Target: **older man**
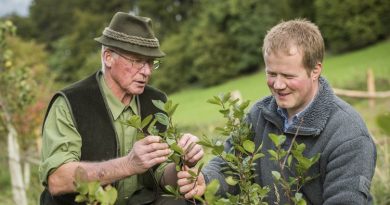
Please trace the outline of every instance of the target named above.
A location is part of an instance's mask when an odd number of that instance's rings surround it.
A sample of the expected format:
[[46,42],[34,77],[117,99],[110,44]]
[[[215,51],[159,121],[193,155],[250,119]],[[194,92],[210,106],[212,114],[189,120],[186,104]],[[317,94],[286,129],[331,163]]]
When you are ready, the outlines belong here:
[[[166,143],[161,142],[161,137],[149,135],[145,130],[145,138],[135,141],[137,131],[133,128],[122,123],[132,115],[137,114],[143,118],[159,111],[152,103],[152,99],[166,101],[166,95],[160,91],[147,85],[152,72],[160,66],[157,59],[166,55],[160,50],[158,39],[154,35],[150,19],[119,12],[114,15],[109,26],[105,28],[101,37],[94,39],[102,44],[101,56],[102,70],[56,93],[50,103],[43,127],[43,139],[42,162],[40,169],[40,177],[43,184],[46,188],[41,196],[41,204],[75,204],[75,188],[74,184],[76,170],[80,168],[85,171],[87,180],[92,181],[98,180],[103,185],[112,184],[119,190],[117,205],[132,204],[184,204],[184,201],[170,200],[159,196],[160,188],[167,184],[176,185],[176,173],[174,164],[165,163],[171,151]],[[188,149],[186,158],[190,164],[194,165],[203,155],[203,151],[200,145],[189,146],[199,139],[191,134],[184,134],[178,144],[184,149]],[[166,128],[162,125],[157,123],[157,128],[161,131]]]

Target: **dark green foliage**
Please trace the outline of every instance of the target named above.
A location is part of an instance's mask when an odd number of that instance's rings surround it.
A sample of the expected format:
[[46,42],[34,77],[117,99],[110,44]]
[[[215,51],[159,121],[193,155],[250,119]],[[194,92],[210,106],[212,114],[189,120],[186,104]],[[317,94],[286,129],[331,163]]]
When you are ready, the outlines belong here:
[[[103,16],[96,14],[87,12],[83,12],[80,10],[76,10],[74,14],[79,20],[77,24],[74,25],[73,32],[55,41],[52,46],[54,51],[49,60],[49,66],[54,70],[61,74],[58,76],[60,80],[67,82],[75,81],[76,80],[81,79],[75,74],[85,69],[84,67],[87,62],[87,60],[90,55],[100,51],[100,44],[96,42],[92,39],[100,35],[104,25],[101,23],[105,20]],[[95,70],[100,69],[100,59],[97,59]]]
[[199,143],[197,143],[212,149],[212,154],[218,156],[226,162],[227,167],[222,168],[222,170],[226,176],[225,181],[231,186],[238,186],[240,190],[240,193],[236,195],[227,194],[227,198],[221,198],[215,195],[219,183],[216,181],[209,184],[205,193],[205,198],[203,199],[197,198],[205,204],[211,205],[228,204],[243,204],[247,205],[258,204],[263,205],[268,204],[263,201],[270,190],[269,187],[262,187],[258,184],[254,183],[254,179],[256,176],[255,168],[256,160],[265,156],[261,151],[261,144],[258,148],[251,139],[252,133],[251,125],[246,122],[246,109],[249,105],[249,101],[239,102],[239,99],[232,99],[230,93],[226,93],[212,98],[208,100],[208,103],[214,104],[219,106],[219,111],[226,120],[225,126],[216,128],[223,137],[230,137],[232,145],[232,150],[225,152],[223,143],[219,141],[214,141],[212,137],[203,137]]
[[315,5],[316,7],[316,19],[326,41],[327,45],[332,51],[337,52],[346,51],[363,47],[377,41],[381,37],[388,34],[389,12],[390,7],[388,1],[382,0],[357,1],[353,0],[346,0],[342,1],[338,0],[317,0]]
[[[165,103],[159,100],[152,100],[153,104],[163,112],[153,114],[155,116],[150,115],[145,118],[141,120],[141,117],[137,115],[133,115],[124,123],[129,126],[136,128],[137,132],[137,140],[142,139],[146,134],[155,135],[161,136],[163,142],[167,143],[169,147],[173,152],[168,156],[168,162],[173,162],[175,165],[176,171],[180,171],[184,169],[185,165],[189,165],[186,157],[187,151],[191,150],[196,144],[194,142],[188,146],[186,150],[184,150],[178,145],[179,141],[183,134],[179,132],[176,126],[173,122],[172,118],[179,104],[174,104],[170,99]],[[176,198],[183,198],[180,193],[178,187],[172,187],[171,185],[167,185],[165,188],[169,195]],[[204,164],[200,164],[198,172],[189,171],[192,176],[191,176],[190,180],[196,181],[199,175],[203,165]],[[155,126],[156,121],[163,125],[167,126],[167,128],[164,132],[160,132]],[[148,133],[144,133],[143,131],[146,126]]]
[[314,2],[316,1],[310,0],[283,0],[282,6],[283,4],[287,8],[283,9],[285,10],[284,18],[287,19],[300,18],[304,18],[308,19],[312,21],[315,21],[315,11]]
[[[89,32],[93,32],[96,36],[95,29],[90,28],[86,34],[85,31],[79,31],[77,24],[88,24],[97,27],[93,23],[85,19],[80,18],[80,14],[76,14],[80,11],[86,15],[91,14],[89,15],[101,16],[97,26],[102,27],[107,23],[108,23],[113,14],[117,11],[129,11],[131,5],[127,2],[119,0],[106,1],[98,0],[93,2],[76,0],[59,1],[45,0],[34,0],[30,7],[30,17],[34,23],[37,30],[37,32],[34,37],[42,42],[46,42],[50,49],[53,42],[67,35],[77,32],[81,33],[85,35]],[[88,38],[89,36],[84,36]]]
[[[271,150],[267,150],[270,156],[269,160],[273,161],[278,165],[278,169],[271,171],[274,181],[275,192],[270,192],[270,187],[266,186],[262,187],[253,181],[257,173],[254,167],[257,161],[256,160],[265,156],[262,151],[262,145],[256,146],[252,139],[253,133],[250,125],[245,120],[246,114],[245,110],[249,104],[249,100],[239,104],[239,99],[232,99],[230,93],[218,96],[215,96],[207,102],[220,106],[219,111],[226,120],[225,126],[216,128],[225,138],[230,137],[232,146],[231,150],[226,152],[222,143],[218,141],[210,140],[216,138],[204,137],[197,143],[212,149],[212,154],[217,156],[224,160],[227,165],[220,170],[227,176],[224,181],[231,186],[238,186],[240,193],[236,195],[227,194],[227,198],[221,198],[218,196],[214,196],[218,187],[218,181],[212,181],[207,187],[204,199],[198,198],[202,202],[209,205],[232,204],[239,204],[248,205],[259,204],[264,205],[269,204],[265,200],[269,194],[275,194],[277,199],[273,204],[280,204],[279,196],[283,194],[289,200],[289,204],[302,205],[307,204],[301,192],[302,186],[318,176],[307,176],[308,171],[320,158],[319,152],[310,158],[305,157],[303,153],[306,147],[305,144],[297,144],[295,135],[287,149],[283,148],[287,137],[283,135],[269,134],[269,137],[273,143],[275,148]],[[290,176],[286,176],[286,173],[295,173]]]
[[118,194],[116,189],[110,185],[108,185],[103,188],[98,181],[87,182],[87,175],[84,170],[80,167],[78,167],[75,172],[75,177],[76,179],[74,183],[78,194],[75,198],[75,202],[84,203],[88,205],[94,205],[98,204],[103,205],[113,205],[117,198]]
[[170,34],[177,33],[183,23],[188,19],[194,17],[199,10],[199,0],[159,0],[157,4],[156,1],[142,1],[140,0],[135,2],[139,10],[139,14],[143,16],[147,16],[153,19],[153,25],[155,32],[157,36],[160,41],[164,41],[165,37]]
[[[116,11],[121,11],[128,12],[132,4],[120,0],[106,1],[95,1],[92,3],[88,1],[71,0],[67,1],[34,0],[30,8],[30,16],[37,33],[31,33],[31,37],[36,39],[41,42],[45,42],[48,50],[53,52],[49,59],[49,64],[50,68],[58,72],[58,79],[64,82],[71,82],[80,79],[76,73],[83,68],[87,58],[100,49],[99,44],[92,39],[100,36],[103,29],[108,25],[109,21]],[[95,70],[100,68],[100,59],[95,68]],[[89,67],[88,71],[92,70]]]
[[232,78],[258,70],[263,65],[261,50],[262,40],[269,29],[280,21],[296,18],[306,18],[318,24],[325,38],[327,46],[334,52],[339,52],[362,47],[387,37],[390,32],[390,0],[370,0],[361,2],[352,0],[341,1],[337,0],[326,1],[322,0],[282,0],[278,1],[258,0],[215,0],[211,1],[203,0],[172,0],[148,1],[134,0],[126,1],[116,0],[108,1],[98,0],[94,1],[78,0],[57,1],[49,0],[33,0],[29,17],[10,16],[18,26],[23,38],[33,39],[46,44],[47,49],[51,52],[49,59],[50,68],[57,73],[58,79],[66,83],[80,79],[86,74],[100,68],[99,45],[92,38],[99,36],[115,12],[120,11],[127,12],[131,11],[142,16],[147,16],[153,19],[156,36],[160,39],[161,49],[167,53],[162,69],[154,74],[152,84],[167,92],[173,92],[189,86],[205,87],[218,84]]
[[162,46],[167,55],[162,70],[157,73],[153,83],[168,92],[171,92],[190,85],[208,86],[218,84],[239,75],[257,70],[261,64],[261,55],[260,48],[267,29],[279,21],[280,15],[276,12],[277,4],[266,1],[240,1],[232,0],[224,1],[220,0],[218,1],[200,1],[199,7],[202,12],[198,13],[192,18],[190,18],[183,24],[178,33],[174,33],[165,39]]

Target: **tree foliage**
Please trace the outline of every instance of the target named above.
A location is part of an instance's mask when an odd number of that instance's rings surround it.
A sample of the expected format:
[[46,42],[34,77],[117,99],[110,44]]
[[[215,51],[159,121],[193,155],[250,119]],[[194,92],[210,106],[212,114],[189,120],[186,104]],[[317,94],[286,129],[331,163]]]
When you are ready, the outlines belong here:
[[120,0],[106,1],[95,1],[92,3],[88,1],[71,0],[67,1],[34,0],[30,8],[30,17],[37,31],[36,33],[31,33],[32,37],[40,42],[46,43],[47,49],[52,52],[49,61],[49,67],[58,73],[57,78],[62,81],[67,82],[78,80],[76,73],[81,69],[83,69],[86,59],[99,48],[97,43],[92,38],[100,36],[102,31],[116,11],[121,11],[128,12],[131,8],[131,4]]
[[204,87],[218,84],[235,77],[258,70],[263,65],[260,48],[267,30],[280,21],[296,18],[306,18],[318,24],[326,41],[327,48],[335,53],[358,48],[371,44],[389,35],[390,31],[390,3],[386,0],[370,0],[362,2],[356,2],[352,0],[341,1],[333,0],[329,1],[321,0],[283,0],[279,1],[259,0],[216,0],[212,1],[200,0],[174,0],[148,1],[133,0],[127,1],[116,0],[110,1],[102,1],[70,0],[66,1],[34,0],[30,8],[30,15],[26,17],[11,16],[23,32],[23,38],[34,39],[45,44],[47,50],[51,52],[49,59],[49,68],[58,73],[57,78],[62,82],[69,83],[82,78],[86,74],[100,68],[99,52],[100,48],[93,38],[101,35],[102,30],[109,22],[114,13],[118,11],[131,12],[139,15],[151,17],[154,23],[154,28],[162,46],[162,50],[167,53],[162,69],[154,74],[152,84],[168,92],[173,92],[189,86],[199,86]]
[[[162,46],[168,55],[164,61],[163,68],[154,78],[154,84],[168,92],[174,91],[178,89],[189,85],[208,86],[217,84],[241,74],[255,71],[259,68],[261,56],[260,49],[266,30],[279,21],[279,16],[275,10],[276,3],[265,1],[243,1],[230,0],[226,1],[200,1],[199,6],[201,11],[192,18],[183,23],[179,31],[166,38]],[[171,79],[175,82],[172,86]]]
[[389,21],[390,5],[389,1],[381,0],[356,1],[352,0],[338,1],[340,0],[316,0],[316,19],[325,39],[329,49],[335,52],[339,52],[346,51],[363,47],[373,43],[382,37],[389,34]]
[[194,17],[199,11],[199,0],[159,0],[157,4],[155,1],[139,1],[141,0],[135,2],[135,5],[138,10],[139,14],[143,16],[147,16],[153,19],[153,25],[155,32],[157,36],[160,40],[164,41],[165,37],[170,34],[177,33],[182,25],[189,19]]

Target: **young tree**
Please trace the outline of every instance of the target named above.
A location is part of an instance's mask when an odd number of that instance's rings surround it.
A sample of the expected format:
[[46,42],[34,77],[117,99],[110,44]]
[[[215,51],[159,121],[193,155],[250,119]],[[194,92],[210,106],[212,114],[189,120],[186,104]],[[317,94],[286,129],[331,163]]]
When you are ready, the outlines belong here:
[[9,171],[14,203],[23,205],[27,204],[27,199],[26,190],[28,187],[29,177],[29,164],[31,160],[31,154],[27,155],[21,154],[28,150],[36,152],[37,147],[32,146],[39,135],[40,119],[41,112],[44,108],[35,99],[36,94],[43,94],[42,89],[37,89],[37,82],[45,82],[46,86],[51,82],[50,78],[51,74],[46,72],[48,67],[44,64],[45,54],[42,47],[34,43],[26,43],[16,36],[16,28],[11,21],[0,21],[0,120],[0,136],[7,136],[8,147]]
[[[0,50],[4,51],[0,57],[0,70],[1,74],[0,81],[1,88],[0,101],[0,110],[2,126],[4,127],[7,132],[9,167],[11,177],[13,197],[15,204],[27,205],[26,188],[23,180],[22,169],[20,161],[19,146],[17,139],[17,133],[12,121],[12,112],[22,106],[27,100],[27,92],[21,92],[19,96],[22,99],[14,99],[15,89],[12,93],[10,88],[14,87],[17,88],[25,88],[26,82],[22,73],[15,72],[11,58],[13,52],[7,49],[6,38],[15,34],[16,28],[9,20],[5,22],[0,22]],[[7,89],[8,93],[4,93]],[[21,80],[19,82],[15,80]]]

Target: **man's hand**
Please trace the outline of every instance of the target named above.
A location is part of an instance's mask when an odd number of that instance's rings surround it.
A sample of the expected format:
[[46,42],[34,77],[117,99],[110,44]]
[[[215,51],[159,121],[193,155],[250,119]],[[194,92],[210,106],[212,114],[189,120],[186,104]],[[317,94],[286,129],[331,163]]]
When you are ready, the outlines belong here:
[[[191,174],[187,171],[179,171],[177,175],[178,179],[177,183],[179,188],[180,193],[182,193],[186,199],[190,199],[194,197],[195,196],[202,196],[206,190],[206,186],[204,177],[202,173],[199,173],[199,175],[196,180],[191,180]],[[190,169],[194,172],[197,173],[197,169]]]
[[168,158],[171,151],[166,143],[161,143],[161,138],[158,136],[148,136],[140,140],[135,143],[132,149],[127,156],[128,158],[128,165],[131,169],[134,174],[139,174],[143,173],[155,165],[165,162]]
[[199,140],[196,136],[187,133],[182,136],[178,143],[179,146],[184,150],[185,154],[185,158],[186,164],[187,166],[192,167],[196,165],[199,160],[203,157],[204,153],[203,149],[201,145],[196,144]]

